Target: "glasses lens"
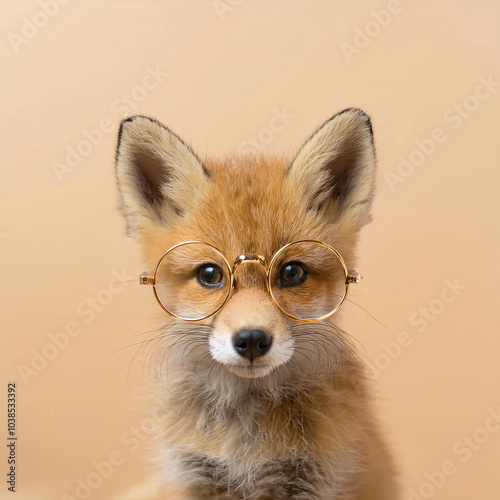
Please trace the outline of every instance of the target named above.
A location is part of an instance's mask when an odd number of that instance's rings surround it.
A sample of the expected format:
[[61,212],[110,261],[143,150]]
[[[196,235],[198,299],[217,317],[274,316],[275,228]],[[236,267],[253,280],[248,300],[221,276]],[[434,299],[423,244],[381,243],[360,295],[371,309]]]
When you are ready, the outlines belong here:
[[290,245],[279,252],[273,261],[270,271],[270,289],[274,299],[281,309],[291,316],[301,319],[308,320],[320,319],[334,312],[342,303],[345,297],[347,289],[345,268],[341,259],[334,250],[319,242],[298,242]]
[[182,319],[189,320],[202,319],[216,312],[225,303],[230,291],[230,271],[228,265],[221,254],[209,245],[201,243],[186,243],[173,248],[161,260],[156,273],[155,286],[156,295],[164,308],[174,315]]

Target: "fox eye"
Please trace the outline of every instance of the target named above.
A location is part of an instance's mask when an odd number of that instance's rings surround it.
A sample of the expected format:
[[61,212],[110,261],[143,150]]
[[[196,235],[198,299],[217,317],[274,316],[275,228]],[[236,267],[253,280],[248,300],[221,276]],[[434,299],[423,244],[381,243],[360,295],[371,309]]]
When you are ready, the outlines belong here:
[[205,264],[199,267],[196,274],[198,282],[203,286],[213,288],[222,286],[224,282],[222,270],[220,268],[217,264],[209,263],[210,264]]
[[293,287],[301,285],[307,277],[307,268],[304,263],[296,262],[291,262],[284,265],[281,269],[280,274],[278,280],[278,285],[285,287]]

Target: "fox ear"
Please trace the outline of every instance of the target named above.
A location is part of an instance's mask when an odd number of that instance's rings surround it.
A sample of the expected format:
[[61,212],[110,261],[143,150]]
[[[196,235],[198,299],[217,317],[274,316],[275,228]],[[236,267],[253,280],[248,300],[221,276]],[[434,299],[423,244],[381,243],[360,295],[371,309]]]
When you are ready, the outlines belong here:
[[370,118],[359,109],[349,108],[335,115],[326,122],[306,141],[287,171],[287,177],[293,189],[302,199],[307,208],[321,213],[332,222],[344,222],[354,229],[360,228],[370,220],[370,208],[374,192],[375,172],[375,155]]
[[142,116],[133,116],[123,121],[120,126],[116,157],[116,171],[121,199],[122,210],[127,220],[129,235],[135,236],[147,225],[151,223],[167,225],[175,218],[183,215],[193,209],[205,190],[209,181],[209,174],[195,154],[180,138],[156,120]]

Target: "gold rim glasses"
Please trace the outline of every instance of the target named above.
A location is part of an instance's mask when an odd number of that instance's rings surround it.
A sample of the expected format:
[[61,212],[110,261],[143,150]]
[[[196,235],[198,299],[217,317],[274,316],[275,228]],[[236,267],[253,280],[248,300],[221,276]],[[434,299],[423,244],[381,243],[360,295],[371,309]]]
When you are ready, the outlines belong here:
[[211,244],[199,241],[188,241],[173,246],[162,256],[157,265],[153,277],[144,272],[140,277],[140,285],[152,285],[158,304],[169,314],[184,321],[198,321],[206,319],[218,313],[230,298],[236,287],[235,272],[240,265],[251,263],[260,265],[265,269],[267,290],[273,302],[282,313],[295,320],[312,322],[325,319],[337,312],[346,299],[350,285],[360,281],[361,275],[354,271],[349,273],[342,257],[336,249],[324,242],[313,240],[299,240],[287,244],[276,252],[268,264],[264,256],[256,254],[242,254],[236,257],[232,266],[223,254]]

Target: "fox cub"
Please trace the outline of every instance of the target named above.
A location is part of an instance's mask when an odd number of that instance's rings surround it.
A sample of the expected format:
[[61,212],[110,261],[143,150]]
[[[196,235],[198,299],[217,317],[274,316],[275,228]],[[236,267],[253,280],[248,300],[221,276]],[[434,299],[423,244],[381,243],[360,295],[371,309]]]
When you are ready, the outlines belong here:
[[141,284],[150,285],[162,311],[162,327],[154,332],[151,357],[161,397],[161,431],[158,437],[159,478],[149,494],[142,490],[126,498],[174,500],[222,499],[283,500],[395,500],[398,496],[391,461],[378,432],[364,378],[364,371],[349,336],[336,325],[336,314],[360,276],[353,270],[358,232],[369,220],[375,180],[375,155],[370,118],[359,109],[349,108],[335,115],[314,132],[291,162],[281,158],[251,157],[201,161],[185,142],[156,120],[136,115],[121,122],[115,163],[122,208],[130,233],[140,239],[148,272],[140,277]]

